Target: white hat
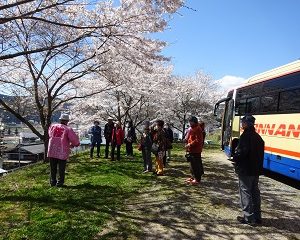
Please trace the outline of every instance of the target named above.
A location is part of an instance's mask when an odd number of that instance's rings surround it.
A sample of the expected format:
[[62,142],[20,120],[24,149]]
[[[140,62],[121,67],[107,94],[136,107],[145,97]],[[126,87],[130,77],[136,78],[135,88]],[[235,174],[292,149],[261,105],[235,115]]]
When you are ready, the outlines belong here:
[[59,120],[69,121],[69,115],[65,113],[62,113],[60,117],[59,116]]
[[113,120],[113,118],[112,117],[108,117],[108,120]]

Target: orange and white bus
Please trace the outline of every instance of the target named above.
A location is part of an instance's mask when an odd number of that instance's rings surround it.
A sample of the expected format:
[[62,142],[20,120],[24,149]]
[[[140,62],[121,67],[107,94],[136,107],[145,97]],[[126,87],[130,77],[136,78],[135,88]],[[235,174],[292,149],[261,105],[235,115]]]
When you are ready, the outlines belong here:
[[247,83],[229,91],[227,97],[217,102],[215,106],[215,114],[218,109],[220,104],[225,103],[222,121],[222,133],[221,137],[222,147],[228,157],[231,157],[238,143],[241,132],[240,118],[247,114],[251,114],[256,118],[255,127],[257,132],[261,135],[265,142],[264,168],[300,181],[300,59],[291,63],[254,76],[248,79]]

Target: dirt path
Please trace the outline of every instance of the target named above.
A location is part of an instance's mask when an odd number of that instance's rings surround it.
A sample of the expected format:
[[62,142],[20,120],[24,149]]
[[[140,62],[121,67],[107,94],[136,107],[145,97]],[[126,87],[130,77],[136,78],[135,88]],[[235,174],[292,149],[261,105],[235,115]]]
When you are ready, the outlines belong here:
[[[265,177],[261,177],[261,188],[263,225],[259,227],[254,227],[238,224],[235,217],[240,214],[240,210],[238,201],[237,180],[230,162],[225,159],[223,153],[217,152],[209,152],[203,154],[205,173],[202,184],[198,186],[187,185],[184,181],[189,172],[188,164],[180,157],[171,161],[166,171],[166,176],[154,178],[151,188],[142,189],[136,198],[128,200],[124,211],[116,213],[115,221],[109,224],[106,229],[99,234],[96,239],[209,239],[237,239],[241,240],[254,239],[300,239],[300,191]],[[123,234],[128,223],[135,232]],[[119,232],[118,236],[109,237],[111,231]]]

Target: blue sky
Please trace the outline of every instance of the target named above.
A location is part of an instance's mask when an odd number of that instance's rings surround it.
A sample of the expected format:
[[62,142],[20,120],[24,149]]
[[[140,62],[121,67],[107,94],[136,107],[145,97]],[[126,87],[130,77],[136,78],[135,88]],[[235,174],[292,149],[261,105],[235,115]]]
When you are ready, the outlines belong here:
[[174,66],[174,74],[183,75],[191,75],[198,70],[202,70],[206,73],[210,74],[215,80],[223,79],[228,85],[237,84],[245,79],[262,72],[296,60],[300,58],[300,0],[251,0],[247,1],[239,0],[187,0],[185,5],[196,10],[195,11],[185,8],[179,9],[180,14],[176,14],[170,22],[170,28],[158,37],[169,42],[169,46],[162,52],[173,59],[171,61]]

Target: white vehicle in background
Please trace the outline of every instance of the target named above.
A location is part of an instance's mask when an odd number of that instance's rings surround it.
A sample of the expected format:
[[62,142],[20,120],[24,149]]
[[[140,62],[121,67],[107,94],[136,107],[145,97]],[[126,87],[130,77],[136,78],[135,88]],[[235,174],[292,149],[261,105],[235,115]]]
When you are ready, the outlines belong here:
[[223,112],[221,136],[221,142],[222,148],[228,157],[232,157],[239,140],[241,133],[240,119],[246,114],[252,114],[256,119],[255,126],[256,130],[262,137],[265,142],[264,167],[266,169],[300,181],[300,60],[288,64],[257,75],[249,79],[247,83],[228,92],[227,97],[217,102],[215,106],[215,116],[221,103],[226,104]]

